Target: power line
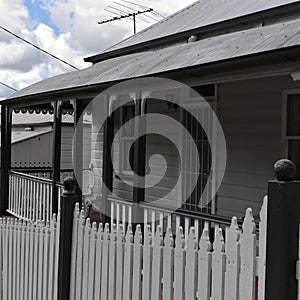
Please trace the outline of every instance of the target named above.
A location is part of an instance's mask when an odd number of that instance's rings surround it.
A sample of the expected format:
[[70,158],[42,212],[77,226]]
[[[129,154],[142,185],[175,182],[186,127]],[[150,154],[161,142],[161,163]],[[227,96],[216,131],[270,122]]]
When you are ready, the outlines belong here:
[[18,90],[14,88],[13,87],[6,84],[0,81],[0,84],[10,89],[15,91],[16,93]]
[[79,70],[78,68],[62,59],[52,54],[36,45],[32,43],[18,35],[0,25],[0,28],[10,34],[26,43],[48,55],[57,60],[73,68],[74,69]]

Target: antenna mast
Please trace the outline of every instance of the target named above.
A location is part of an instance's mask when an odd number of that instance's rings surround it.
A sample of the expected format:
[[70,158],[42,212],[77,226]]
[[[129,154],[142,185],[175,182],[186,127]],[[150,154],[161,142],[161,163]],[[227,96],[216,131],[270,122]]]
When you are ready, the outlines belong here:
[[[130,19],[133,20],[134,32],[135,35],[137,32],[137,28],[136,24],[138,23],[137,19],[138,17],[140,22],[141,20],[145,22],[150,23],[150,22],[140,16],[144,14],[144,15],[152,20],[159,21],[159,19],[157,19],[157,13],[156,15],[154,9],[136,4],[132,3],[133,4],[137,6],[138,6],[138,8],[134,8],[117,2],[113,2],[116,4],[122,7],[122,9],[116,7],[110,6],[107,7],[110,9],[106,9],[104,10],[116,16],[111,16],[107,19],[102,20],[96,23],[101,24],[109,23],[114,21],[126,19]],[[153,15],[149,16],[148,17],[147,13],[151,13]],[[131,2],[123,0],[123,1],[131,4]],[[126,10],[123,9],[125,8]]]

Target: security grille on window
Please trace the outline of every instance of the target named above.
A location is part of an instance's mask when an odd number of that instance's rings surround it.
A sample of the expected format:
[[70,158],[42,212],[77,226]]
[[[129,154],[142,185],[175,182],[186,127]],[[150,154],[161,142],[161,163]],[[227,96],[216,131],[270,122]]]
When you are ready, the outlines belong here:
[[[190,92],[190,94],[185,96],[186,101],[183,105],[185,109],[181,116],[181,121],[184,126],[192,134],[183,133],[182,138],[183,161],[182,162],[182,195],[190,194],[191,196],[185,202],[183,206],[184,209],[200,212],[209,213],[215,213],[215,198],[212,199],[216,183],[214,176],[210,177],[210,173],[215,171],[215,156],[213,152],[213,145],[210,144],[209,139],[213,143],[215,143],[215,134],[213,126],[213,121],[212,110],[205,105],[201,105],[201,97],[204,97],[213,110],[216,104],[215,99],[215,85],[208,85],[206,86],[195,86]],[[200,163],[198,172],[196,172],[195,161],[191,154],[191,143],[195,143],[196,143],[199,155]],[[207,134],[202,127],[192,115],[196,116],[203,121],[208,129]],[[191,184],[196,177],[198,179],[196,188],[193,188]],[[203,191],[207,185],[207,192],[204,196]]]

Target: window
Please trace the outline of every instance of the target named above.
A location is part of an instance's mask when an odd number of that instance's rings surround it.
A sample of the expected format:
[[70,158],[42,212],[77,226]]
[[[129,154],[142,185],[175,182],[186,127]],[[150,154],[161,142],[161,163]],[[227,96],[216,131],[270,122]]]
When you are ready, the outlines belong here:
[[[134,127],[132,126],[128,126],[127,122],[133,118],[134,118],[134,114],[135,106],[133,105],[125,105],[127,106],[122,106],[120,116],[120,127],[118,128],[122,128],[121,137],[119,142],[120,152],[119,150],[120,166],[120,173],[122,174],[129,175],[133,175],[132,167],[133,165],[133,159],[134,153],[133,148],[132,146],[130,150],[130,146],[134,140]],[[125,157],[125,153],[129,153],[129,158]]]
[[298,173],[298,178],[300,178],[300,90],[298,93],[294,93],[288,94],[286,96],[285,110],[285,114],[284,119],[285,119],[284,130],[285,142],[284,140],[285,146],[285,150],[287,157],[295,163],[297,167]]
[[[181,121],[184,126],[190,133],[194,140],[190,140],[189,135],[182,133],[182,148],[183,152],[182,169],[182,183],[181,187],[182,191],[182,197],[181,201],[184,200],[185,195],[191,194],[183,206],[184,209],[212,214],[216,213],[214,196],[216,185],[216,174],[215,170],[216,156],[214,149],[216,142],[216,134],[215,129],[213,126],[213,119],[212,110],[205,105],[201,104],[200,98],[204,97],[208,102],[213,110],[216,109],[216,94],[217,90],[215,85],[210,85],[208,86],[196,86],[191,87],[197,92],[190,91],[190,95],[184,95],[185,102],[182,104],[185,110],[181,115]],[[190,152],[190,144],[196,142],[200,160],[200,168],[197,173],[194,165],[194,160]],[[209,138],[201,126],[196,120],[191,117],[191,113],[204,121],[207,125]],[[198,178],[197,185],[195,189],[191,186],[191,182],[194,182],[195,178]],[[202,193],[207,185],[207,195]],[[210,145],[209,139],[214,144]],[[212,177],[210,175],[212,171]]]

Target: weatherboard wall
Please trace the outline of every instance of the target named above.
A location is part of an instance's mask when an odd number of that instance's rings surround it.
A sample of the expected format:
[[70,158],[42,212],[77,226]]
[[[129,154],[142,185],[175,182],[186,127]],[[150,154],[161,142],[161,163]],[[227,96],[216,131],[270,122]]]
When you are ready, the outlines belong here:
[[279,159],[285,156],[284,150],[282,148],[282,115],[283,91],[291,89],[300,88],[300,83],[293,82],[290,76],[282,76],[270,78],[247,80],[229,83],[219,84],[218,116],[223,128],[225,134],[227,146],[227,165],[225,174],[222,185],[218,192],[217,201],[217,210],[218,214],[231,216],[233,215],[242,216],[245,209],[249,207],[254,208],[254,214],[257,215],[264,195],[267,193],[267,188],[268,180],[274,179],[273,170],[273,165]]

